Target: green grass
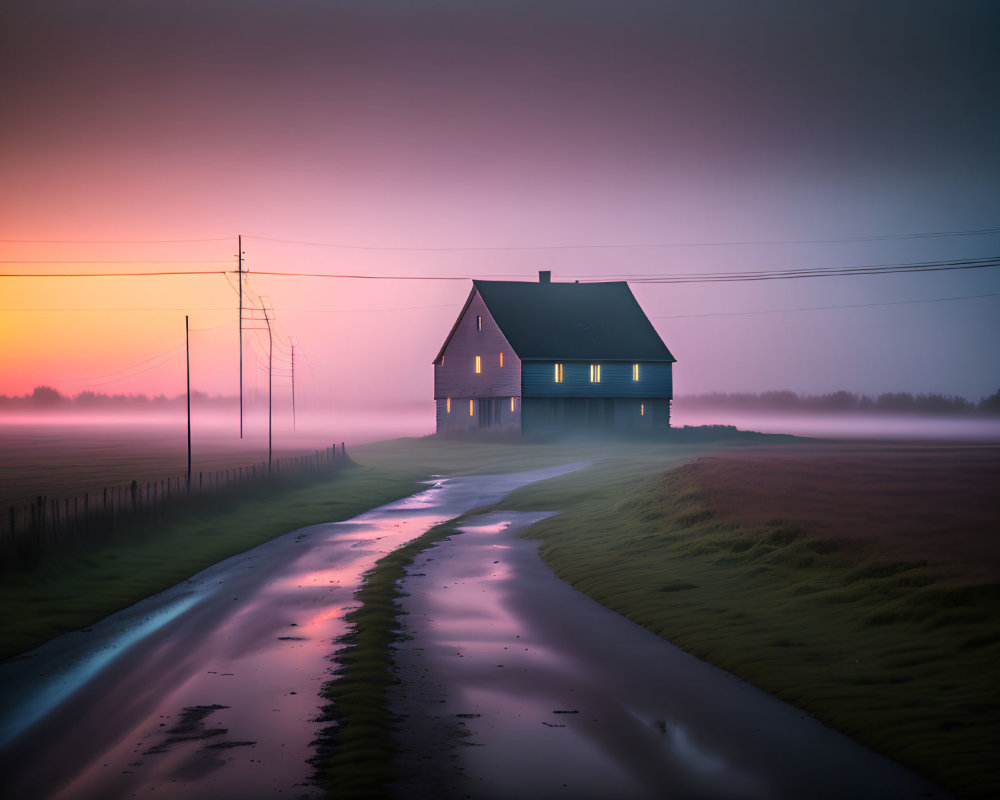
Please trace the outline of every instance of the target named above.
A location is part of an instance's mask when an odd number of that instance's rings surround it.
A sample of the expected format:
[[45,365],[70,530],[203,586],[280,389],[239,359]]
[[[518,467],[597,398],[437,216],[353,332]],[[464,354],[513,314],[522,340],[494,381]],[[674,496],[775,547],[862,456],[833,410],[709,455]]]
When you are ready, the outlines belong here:
[[349,632],[337,641],[344,647],[335,654],[340,665],[335,672],[337,678],[324,685],[323,697],[330,702],[323,710],[320,720],[333,723],[320,737],[319,754],[313,763],[329,797],[359,800],[390,798],[393,793],[389,784],[397,775],[393,763],[396,747],[392,731],[397,721],[387,706],[387,692],[393,684],[391,646],[400,636],[396,600],[402,596],[398,583],[418,553],[457,532],[454,521],[436,527],[379,560],[365,576],[363,587],[355,594],[360,606],[348,614]]
[[298,488],[292,487],[264,493],[259,498],[222,501],[199,512],[179,512],[160,521],[151,521],[143,528],[131,529],[130,539],[118,537],[97,546],[47,561],[36,569],[5,574],[0,585],[0,657],[9,657],[38,645],[63,632],[79,629],[179,582],[213,564],[305,525],[350,518],[368,509],[409,494],[420,488],[416,481],[424,475],[385,466],[346,468],[330,479]]
[[259,497],[221,496],[217,502],[174,513],[104,541],[44,561],[38,568],[3,573],[0,589],[0,659],[12,657],[65,632],[81,628],[190,577],[206,567],[303,526],[345,519],[423,488],[417,483],[435,474],[503,473],[601,457],[615,445],[604,441],[579,444],[529,444],[423,439],[394,440],[357,447],[350,454],[362,466],[337,472],[332,479],[262,492]]
[[519,489],[497,507],[564,512],[532,527],[529,535],[542,540],[540,553],[558,575],[588,595],[696,655],[729,670],[963,796],[1000,796],[1000,699],[995,676],[1000,657],[1000,585],[959,585],[920,562],[883,562],[859,546],[832,539],[817,539],[778,523],[751,528],[716,520],[687,468],[651,476],[640,459],[607,459],[598,467]]
[[[748,527],[721,521],[705,503],[689,470],[673,468],[718,446],[754,446],[753,437],[722,438],[717,442],[682,436],[659,442],[526,443],[401,440],[358,448],[351,454],[363,466],[342,472],[332,480],[174,522],[129,543],[109,545],[41,571],[5,577],[0,589],[0,648],[8,656],[65,630],[78,628],[187,577],[212,563],[306,524],[342,519],[415,490],[417,481],[431,475],[507,472],[591,459],[595,467],[516,490],[498,508],[564,511],[530,529],[542,542],[541,554],[558,575],[599,601],[702,658],[712,661],[964,796],[1000,796],[1000,773],[994,763],[1000,747],[1000,701],[994,678],[1000,659],[1000,586],[956,583],[923,563],[880,559],[861,547],[834,538],[820,539],[782,523]],[[339,796],[383,796],[391,754],[391,720],[385,708],[389,652],[396,611],[391,599],[396,579],[414,553],[431,542],[419,541],[387,556],[386,577],[370,578],[358,598],[370,615],[351,644],[348,669],[330,691],[339,738],[326,766]]]
[[[345,646],[337,652],[336,678],[324,685],[323,696],[329,701],[320,719],[333,724],[321,735],[319,754],[314,762],[320,782],[328,789],[328,797],[377,800],[394,796],[390,784],[398,776],[394,761],[396,745],[392,730],[399,723],[387,706],[387,692],[396,681],[392,673],[392,645],[400,636],[399,582],[417,554],[436,543],[461,532],[457,529],[464,519],[475,514],[475,510],[433,529],[379,560],[365,576],[364,584],[355,597],[359,605],[346,616],[351,630],[338,642]],[[383,443],[370,449],[369,455],[390,453],[395,461],[414,468],[431,464],[445,466],[450,474],[515,471],[590,459],[603,463],[612,458],[630,466],[638,475],[648,475],[651,468],[662,468],[682,462],[709,449],[708,445],[623,445],[619,442],[598,441],[568,445],[520,445],[469,443],[441,440],[410,441]],[[551,486],[551,480],[535,486]]]

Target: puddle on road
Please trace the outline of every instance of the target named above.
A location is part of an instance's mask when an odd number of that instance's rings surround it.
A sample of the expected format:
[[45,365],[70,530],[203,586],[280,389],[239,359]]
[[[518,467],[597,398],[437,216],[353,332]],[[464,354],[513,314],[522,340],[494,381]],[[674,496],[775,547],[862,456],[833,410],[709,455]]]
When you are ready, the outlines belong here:
[[[279,794],[307,799],[322,794],[310,784],[312,746],[322,724],[314,722],[321,706],[320,689],[330,677],[335,640],[346,631],[343,614],[356,604],[353,596],[363,575],[380,557],[433,527],[474,507],[496,502],[512,489],[584,466],[571,465],[517,474],[434,480],[426,491],[343,522],[314,526],[292,533],[207,569],[192,579],[95,625],[92,633],[61,636],[23,660],[0,665],[0,727],[34,715],[36,724],[25,726],[0,753],[0,773],[11,796],[75,800],[133,796],[155,792],[156,797],[223,800]],[[189,736],[176,732],[192,709],[209,709],[203,731]],[[184,612],[151,629],[142,625],[182,598],[193,598]],[[115,654],[95,670],[87,667],[96,640],[107,642]],[[49,699],[55,675],[71,676],[63,698]],[[23,700],[21,710],[11,717],[9,697]]]
[[[316,526],[230,560],[227,569],[213,568],[210,579],[202,578],[211,596],[186,586],[188,597],[175,603],[165,599],[162,609],[124,631],[103,635],[100,626],[114,626],[114,617],[94,627],[95,636],[108,635],[112,642],[97,653],[61,654],[51,660],[69,662],[56,680],[32,680],[31,672],[2,678],[21,682],[23,705],[3,722],[13,740],[45,714],[46,764],[30,758],[20,766],[3,764],[5,774],[30,797],[40,787],[48,797],[81,800],[155,792],[157,797],[258,797],[271,791],[299,797],[320,796],[308,783],[310,744],[318,734],[319,691],[331,668],[332,642],[346,630],[343,618],[363,575],[379,557],[465,509],[449,509],[445,481],[437,481],[426,491],[345,522]],[[192,709],[211,709],[203,731],[183,733],[183,721]],[[51,774],[59,752],[66,754],[65,769],[76,776],[58,790]],[[15,742],[10,752],[29,752],[34,738],[30,729],[22,742]],[[270,571],[269,564],[290,552],[282,567]],[[45,653],[31,660],[36,668],[45,661]]]
[[[718,797],[769,800],[800,797],[859,798],[942,796],[933,786],[763,692],[694,657],[593,601],[558,579],[538,556],[535,544],[516,535],[546,514],[510,511],[485,514],[462,526],[463,535],[439,543],[416,558],[403,583],[406,639],[396,644],[397,686],[389,701],[408,720],[398,734],[405,766],[414,777],[403,777],[396,787],[401,797],[432,779],[457,794],[492,800],[521,796],[649,800],[669,795],[680,800]],[[423,764],[427,752],[436,752],[432,770]]]

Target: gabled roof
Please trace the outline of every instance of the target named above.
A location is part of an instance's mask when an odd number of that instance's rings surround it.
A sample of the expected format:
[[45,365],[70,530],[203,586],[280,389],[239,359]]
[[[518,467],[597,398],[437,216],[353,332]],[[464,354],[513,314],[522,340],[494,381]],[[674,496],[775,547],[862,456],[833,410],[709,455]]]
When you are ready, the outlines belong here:
[[[477,291],[508,342],[520,360],[662,361],[672,362],[676,360],[662,341],[633,296],[626,282],[574,283],[491,281],[474,280],[472,297]],[[453,328],[440,352],[443,353],[454,332]]]

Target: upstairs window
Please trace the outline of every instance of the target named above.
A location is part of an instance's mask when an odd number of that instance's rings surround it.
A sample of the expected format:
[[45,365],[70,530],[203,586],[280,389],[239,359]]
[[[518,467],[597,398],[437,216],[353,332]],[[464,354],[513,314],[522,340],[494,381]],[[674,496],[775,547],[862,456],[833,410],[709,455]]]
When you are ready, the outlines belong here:
[[590,364],[590,382],[597,383],[601,382],[601,364]]
[[478,331],[482,331],[482,321],[483,319],[481,315],[477,315],[476,318],[476,330]]
[[499,352],[499,366],[501,369],[504,365],[504,359],[503,352]]
[[563,382],[564,366],[562,363],[556,363],[554,366],[554,382],[559,383]]
[[450,397],[446,399],[446,413],[451,413],[451,399]]
[[482,365],[481,356],[477,355],[475,358],[475,373],[480,374],[482,371]]
[[632,365],[632,381],[635,382],[639,381],[639,365],[640,364],[636,363]]

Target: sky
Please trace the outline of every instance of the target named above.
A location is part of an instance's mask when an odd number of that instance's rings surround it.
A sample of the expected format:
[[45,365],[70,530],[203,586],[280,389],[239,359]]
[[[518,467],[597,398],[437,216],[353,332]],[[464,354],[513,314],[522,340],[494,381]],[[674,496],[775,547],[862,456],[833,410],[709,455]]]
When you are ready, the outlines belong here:
[[[0,14],[0,275],[204,271],[205,275],[124,277],[0,277],[0,394],[22,394],[44,384],[61,392],[174,394],[185,391],[184,316],[191,322],[191,388],[215,395],[239,392],[239,333],[235,270],[238,235],[242,235],[247,305],[271,308],[274,392],[288,395],[294,346],[297,399],[306,407],[378,409],[432,403],[432,362],[476,278],[534,280],[543,268],[556,280],[631,279],[635,295],[676,357],[675,394],[772,390],[941,393],[978,399],[1000,389],[1000,268],[739,282],[648,283],[649,277],[952,261],[1000,256],[1000,5],[987,2],[638,2],[634,0],[291,2],[6,0]],[[265,390],[269,338],[261,311],[248,311],[243,349],[246,392]],[[401,280],[274,276],[265,272],[407,277]]]

